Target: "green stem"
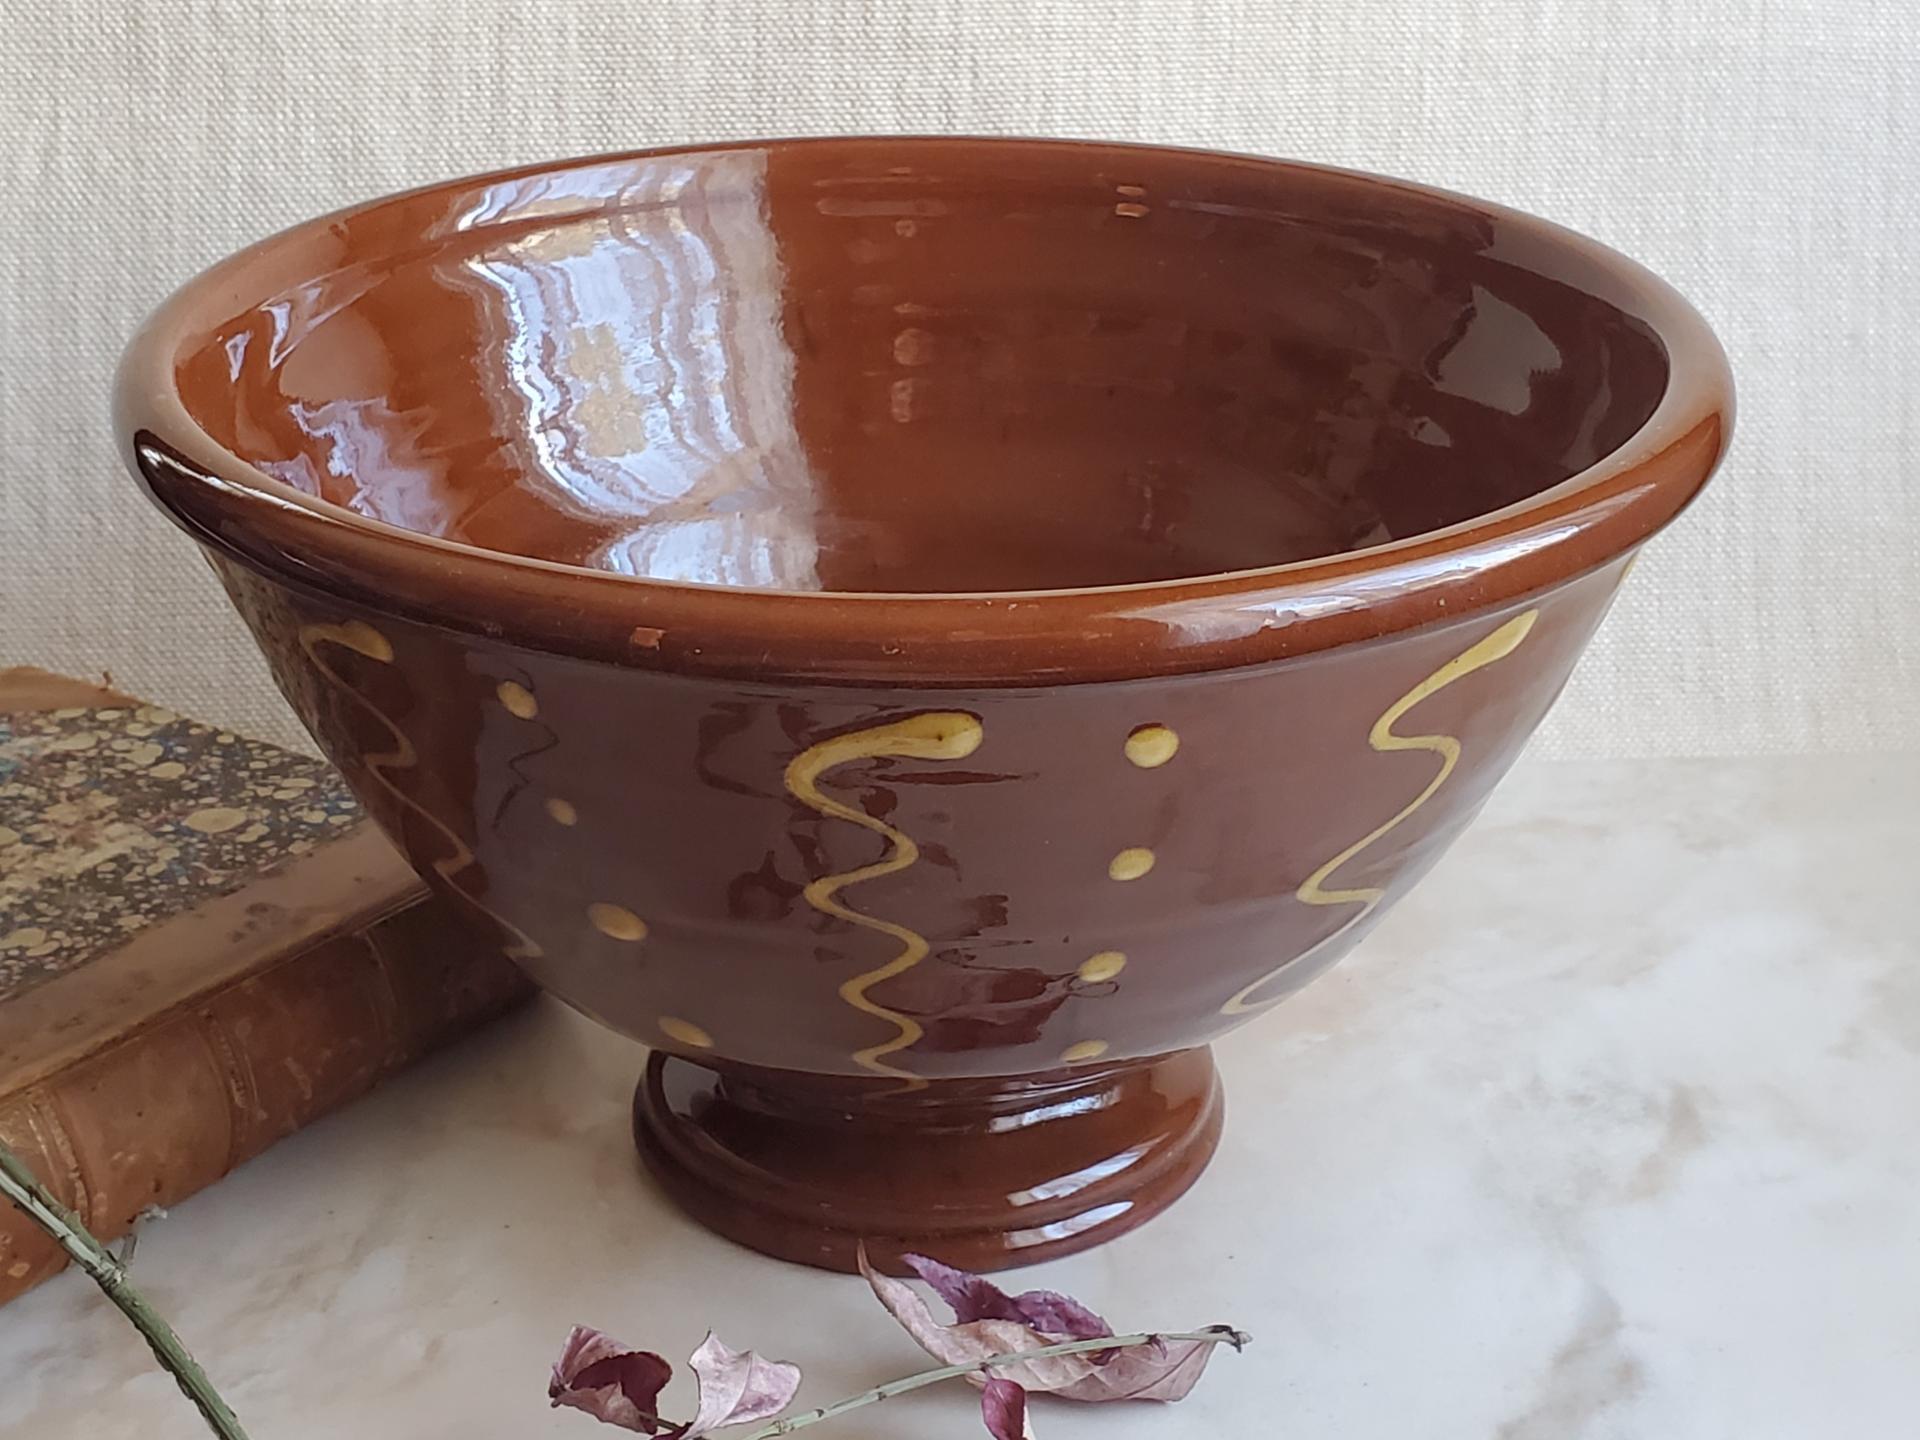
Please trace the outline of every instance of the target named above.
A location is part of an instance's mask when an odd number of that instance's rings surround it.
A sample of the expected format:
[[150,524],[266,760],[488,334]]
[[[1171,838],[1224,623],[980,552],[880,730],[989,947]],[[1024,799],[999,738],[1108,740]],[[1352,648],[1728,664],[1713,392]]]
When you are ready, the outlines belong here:
[[1232,1345],[1237,1352],[1250,1341],[1248,1334],[1226,1327],[1214,1327],[1204,1331],[1166,1334],[1143,1333],[1064,1342],[934,1369],[887,1383],[835,1403],[773,1421],[742,1436],[739,1440],[769,1440],[888,1398],[941,1382],[1043,1358],[1131,1347],[1161,1341],[1195,1342]]
[[248,1440],[243,1427],[171,1328],[132,1285],[121,1262],[41,1186],[31,1171],[7,1146],[0,1142],[0,1192],[57,1241],[144,1337],[159,1364],[171,1374],[182,1391],[196,1406],[218,1440]]

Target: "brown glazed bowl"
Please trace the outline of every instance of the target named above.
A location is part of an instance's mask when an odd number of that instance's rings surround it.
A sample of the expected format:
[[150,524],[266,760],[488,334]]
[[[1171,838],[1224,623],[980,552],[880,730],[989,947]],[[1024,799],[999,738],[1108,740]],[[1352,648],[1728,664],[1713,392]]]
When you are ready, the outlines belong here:
[[1732,393],[1723,355],[1697,314],[1656,278],[1596,244],[1515,212],[1390,180],[1223,154],[1052,141],[833,139],[657,151],[525,169],[427,188],[300,225],[213,268],[169,300],[132,344],[120,378],[117,423],[127,458],[159,504],[205,547],[296,711],[419,872],[565,1001],[654,1049],[635,1106],[638,1145],[659,1181],[704,1224],[776,1256],[845,1268],[857,1238],[984,1268],[1082,1249],[1156,1214],[1197,1177],[1223,1117],[1207,1043],[1296,990],[1351,946],[1463,829],[1553,701],[1639,547],[1695,496],[1726,446]]

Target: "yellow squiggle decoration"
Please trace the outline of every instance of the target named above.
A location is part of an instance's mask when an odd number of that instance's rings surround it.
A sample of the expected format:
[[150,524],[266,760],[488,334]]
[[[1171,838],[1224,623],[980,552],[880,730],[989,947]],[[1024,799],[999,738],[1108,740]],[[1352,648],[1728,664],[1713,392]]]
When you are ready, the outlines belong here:
[[475,858],[468,846],[440,820],[396,786],[386,771],[412,769],[418,762],[417,752],[399,727],[335,671],[318,654],[320,644],[334,644],[386,665],[393,661],[393,651],[387,638],[372,626],[358,620],[335,624],[309,624],[299,628],[298,637],[302,650],[318,672],[373,719],[392,737],[393,750],[363,756],[368,772],[395,802],[418,817],[442,837],[452,854],[433,862],[432,868],[454,893],[513,937],[503,952],[514,959],[538,959],[543,953],[541,947],[517,927],[453,883],[452,877],[472,864]]
[[886,935],[901,943],[901,952],[885,964],[848,980],[839,987],[839,996],[848,1006],[894,1025],[895,1037],[855,1053],[852,1060],[865,1070],[906,1080],[910,1088],[924,1087],[926,1080],[885,1062],[884,1057],[914,1044],[925,1031],[915,1020],[876,1003],[867,996],[871,988],[912,968],[930,952],[926,938],[904,925],[860,913],[844,905],[836,896],[841,889],[911,867],[919,857],[918,845],[903,832],[874,817],[822,794],[817,783],[825,771],[859,758],[889,757],[934,760],[961,759],[975,752],[985,735],[979,718],[964,712],[927,712],[894,722],[827,739],[798,754],[785,769],[786,790],[816,813],[868,828],[891,843],[889,854],[874,864],[813,880],[802,892],[805,902],[819,912]]
[[1538,617],[1538,610],[1529,610],[1505,623],[1419,683],[1385,711],[1372,726],[1367,740],[1376,752],[1428,751],[1441,757],[1441,765],[1424,789],[1396,814],[1318,868],[1299,886],[1295,896],[1304,903],[1316,906],[1357,904],[1363,907],[1339,929],[1301,955],[1247,985],[1222,1007],[1222,1014],[1241,1015],[1263,1008],[1266,1003],[1252,998],[1285,969],[1299,963],[1338,938],[1377,907],[1386,894],[1382,887],[1324,888],[1333,874],[1411,817],[1441,789],[1462,757],[1459,739],[1443,734],[1400,736],[1393,727],[1411,710],[1445,687],[1511,654],[1526,638]]

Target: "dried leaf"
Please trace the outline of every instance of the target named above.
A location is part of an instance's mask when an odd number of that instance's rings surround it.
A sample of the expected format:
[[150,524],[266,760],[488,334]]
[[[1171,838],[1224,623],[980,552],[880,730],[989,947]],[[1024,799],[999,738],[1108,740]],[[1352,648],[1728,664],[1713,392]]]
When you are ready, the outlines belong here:
[[801,1370],[793,1364],[762,1359],[752,1352],[734,1352],[711,1332],[689,1360],[700,1386],[697,1413],[682,1440],[691,1440],[722,1427],[770,1419],[791,1404],[801,1382]]
[[[1015,1321],[985,1320],[945,1326],[936,1320],[917,1292],[904,1282],[884,1275],[871,1267],[863,1250],[858,1255],[859,1269],[882,1304],[923,1349],[945,1364],[971,1363],[1053,1344],[1063,1337],[1047,1336]],[[1092,1375],[1098,1368],[1087,1354],[1067,1354],[996,1367],[995,1374],[1032,1391],[1063,1391]],[[968,1377],[979,1384],[980,1377]]]
[[902,1260],[955,1310],[956,1323],[966,1323],[983,1319],[1012,1320],[1045,1334],[1074,1339],[1095,1339],[1115,1333],[1104,1319],[1074,1298],[1050,1291],[1034,1290],[1010,1297],[984,1277],[951,1267],[924,1255],[906,1254]]
[[671,1364],[655,1353],[630,1349],[600,1331],[575,1325],[553,1367],[548,1393],[552,1405],[577,1407],[604,1422],[639,1433],[658,1435],[674,1429],[656,1413],[657,1397],[672,1376]]
[[1088,1402],[1127,1400],[1170,1402],[1182,1399],[1194,1388],[1218,1344],[1201,1341],[1168,1342],[1157,1338],[1149,1343],[1102,1352],[1104,1360],[1087,1379],[1055,1392],[1065,1399]]
[[802,1381],[798,1366],[762,1359],[752,1352],[735,1352],[711,1332],[689,1361],[699,1385],[697,1412],[692,1422],[677,1424],[660,1418],[656,1399],[672,1376],[672,1365],[654,1352],[631,1350],[598,1330],[576,1326],[568,1337],[550,1379],[549,1394],[552,1405],[577,1407],[606,1423],[667,1440],[698,1440],[716,1429],[769,1419],[788,1406]]
[[1028,1413],[1026,1393],[1018,1384],[996,1376],[987,1379],[982,1389],[981,1402],[983,1420],[990,1435],[996,1440],[1034,1440]]
[[[1010,1298],[979,1277],[913,1256],[906,1261],[955,1306],[962,1323],[941,1325],[911,1286],[872,1270],[862,1250],[858,1263],[878,1299],[921,1347],[947,1364],[968,1363],[1079,1338],[1094,1339],[1114,1333],[1097,1315],[1070,1298],[1041,1292]],[[1196,1385],[1217,1345],[1206,1341],[1167,1341],[1156,1338],[1147,1343],[1092,1352],[1049,1357],[995,1368],[993,1373],[1033,1392],[1049,1392],[1069,1400],[1094,1403],[1121,1400],[1178,1401]],[[1029,1315],[1053,1324],[1077,1326],[1080,1332],[1047,1329],[1008,1318],[964,1319],[985,1312]]]

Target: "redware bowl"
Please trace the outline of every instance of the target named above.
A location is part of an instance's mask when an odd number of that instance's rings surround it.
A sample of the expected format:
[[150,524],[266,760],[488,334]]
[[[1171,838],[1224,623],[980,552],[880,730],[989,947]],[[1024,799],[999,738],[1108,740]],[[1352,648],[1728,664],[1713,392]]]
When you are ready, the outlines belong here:
[[1398,182],[1248,157],[1067,142],[844,138],[661,151],[524,169],[424,189],[300,225],[213,268],[166,303],[131,346],[120,378],[117,429],[151,495],[205,547],[300,717],[416,867],[554,994],[655,1049],[636,1100],[636,1136],[652,1172],[701,1221],[775,1255],[844,1268],[857,1238],[986,1267],[1080,1249],[1145,1220],[1195,1180],[1223,1114],[1207,1042],[1278,1002],[1346,951],[1461,831],[1554,699],[1641,543],[1674,517],[1713,471],[1729,435],[1730,377],[1702,320],[1656,278],[1596,244],[1517,213]]

